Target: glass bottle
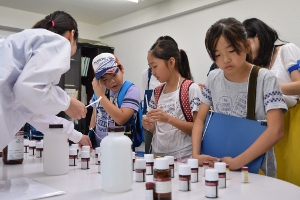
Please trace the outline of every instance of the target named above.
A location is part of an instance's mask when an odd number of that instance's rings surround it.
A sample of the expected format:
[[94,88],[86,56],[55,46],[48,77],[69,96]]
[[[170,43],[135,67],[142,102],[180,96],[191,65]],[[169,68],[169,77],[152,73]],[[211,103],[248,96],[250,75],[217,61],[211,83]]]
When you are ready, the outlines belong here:
[[37,142],[36,145],[36,158],[41,158],[43,153],[43,142]]
[[221,188],[226,188],[226,163],[222,162],[216,162],[214,163],[214,167],[218,172],[218,178],[219,176],[218,183],[218,187]]
[[226,179],[229,180],[230,178],[230,173],[229,164],[226,164]]
[[203,177],[205,177],[205,173],[206,169],[209,169],[209,162],[204,161],[203,164]]
[[191,189],[191,183],[190,185],[191,179],[191,167],[189,165],[183,164],[181,165],[179,165],[179,170],[178,168],[179,176],[179,190],[182,191],[190,191]]
[[154,174],[153,179],[155,182],[154,200],[171,200],[172,198],[172,192],[171,171],[169,168],[168,158],[157,158],[155,164]]
[[248,167],[244,166],[243,168],[242,166],[241,173],[241,182],[244,183],[248,183],[249,181],[249,176]]
[[34,156],[36,152],[36,141],[35,140],[31,140],[30,142],[29,140],[29,156]]
[[71,147],[69,150],[69,166],[77,166],[77,149]]
[[135,164],[135,178],[136,182],[145,182],[146,180],[146,163],[145,159],[136,159]]
[[145,199],[146,200],[154,200],[154,190],[155,184],[152,182],[147,182],[146,184]]
[[205,197],[210,198],[217,198],[218,196],[218,171],[215,169],[209,169],[205,170]]
[[173,179],[174,177],[174,170],[175,172],[174,165],[174,156],[165,156],[165,158],[168,158],[169,165],[170,171],[171,169],[171,175]]
[[191,168],[191,183],[195,183],[198,182],[198,172],[199,174],[198,165],[199,167],[198,163],[198,159],[194,159],[190,158],[187,163]]
[[154,159],[154,155],[152,154],[144,154],[144,157],[146,161],[146,175],[153,175]]
[[81,169],[89,169],[90,156],[90,152],[88,151],[82,151],[81,154]]
[[15,137],[12,140],[7,146],[3,149],[2,154],[3,163],[6,164],[22,164],[23,162],[24,154],[23,150],[24,150],[23,144],[24,136],[23,126],[20,131],[16,133]]

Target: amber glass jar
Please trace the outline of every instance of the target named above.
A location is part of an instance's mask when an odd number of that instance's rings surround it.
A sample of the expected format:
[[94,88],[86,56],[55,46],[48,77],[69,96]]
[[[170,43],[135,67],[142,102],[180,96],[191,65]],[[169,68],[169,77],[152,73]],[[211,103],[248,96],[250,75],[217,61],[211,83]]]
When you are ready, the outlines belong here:
[[4,148],[2,152],[3,152],[2,157],[4,165],[5,164],[22,164],[23,162],[24,152],[23,142],[24,138],[24,134],[23,127],[15,136],[11,142]]

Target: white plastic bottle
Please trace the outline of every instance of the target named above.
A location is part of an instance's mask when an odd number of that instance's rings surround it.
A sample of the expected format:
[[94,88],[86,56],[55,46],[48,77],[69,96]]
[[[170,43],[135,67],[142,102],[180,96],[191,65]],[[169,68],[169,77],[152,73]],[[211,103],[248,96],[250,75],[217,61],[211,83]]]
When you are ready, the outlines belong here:
[[108,134],[101,142],[101,165],[102,183],[102,187],[105,191],[112,192],[122,192],[130,190],[132,186],[133,182],[132,152],[131,148],[132,142],[128,137],[124,135],[124,126],[115,126],[113,127],[108,127],[107,130]]
[[63,124],[50,124],[49,127],[49,131],[44,134],[44,140],[43,138],[44,146],[44,172],[48,175],[60,175],[67,174],[69,170],[69,149],[68,138],[67,134],[66,134],[62,132],[63,128]]

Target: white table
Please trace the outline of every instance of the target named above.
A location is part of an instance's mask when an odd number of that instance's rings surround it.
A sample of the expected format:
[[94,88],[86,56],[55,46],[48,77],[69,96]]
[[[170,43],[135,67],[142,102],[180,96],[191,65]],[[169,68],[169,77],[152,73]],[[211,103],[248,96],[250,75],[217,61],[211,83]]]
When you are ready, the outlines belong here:
[[[48,176],[43,173],[43,168],[42,159],[26,155],[23,164],[19,165],[4,165],[1,158],[0,165],[0,181],[16,178],[25,177],[30,178],[44,184],[67,192],[66,194],[48,198],[55,200],[86,200],[100,199],[111,200],[141,200],[145,199],[145,183],[136,183],[133,175],[134,182],[131,190],[123,193],[108,193],[101,189],[101,176],[98,172],[98,166],[94,164],[94,160],[92,158],[90,169],[88,170],[80,170],[80,164],[74,167],[70,167],[69,173],[61,176]],[[227,188],[218,190],[219,198],[217,199],[240,200],[257,200],[278,200],[293,200],[300,199],[300,187],[277,179],[254,174],[249,175],[250,183],[241,183],[240,172],[230,172],[230,180],[227,180]],[[172,180],[172,200],[195,200],[206,199],[205,194],[204,179],[202,175],[202,168],[199,166],[199,183],[191,183],[191,191],[187,192],[181,192],[178,188],[178,175],[177,172]],[[153,181],[153,176],[147,175],[147,181]]]

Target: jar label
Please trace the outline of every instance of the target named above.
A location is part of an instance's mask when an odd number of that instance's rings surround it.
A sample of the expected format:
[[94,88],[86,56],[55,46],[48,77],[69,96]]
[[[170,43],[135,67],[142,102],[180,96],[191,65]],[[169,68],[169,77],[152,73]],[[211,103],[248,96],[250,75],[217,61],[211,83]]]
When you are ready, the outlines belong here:
[[145,200],[153,200],[154,199],[153,196],[153,190],[146,190],[145,195]]
[[155,184],[155,192],[158,193],[162,194],[166,193],[170,193],[172,191],[171,178],[166,178],[158,179],[154,178]]
[[145,182],[146,181],[146,177],[145,174],[146,170],[142,170],[138,169],[140,170],[134,170],[136,171],[135,176],[136,174],[135,179],[136,177],[136,182]]
[[208,186],[206,183],[205,190],[205,196],[209,198],[214,198],[218,197],[218,190],[217,186]]
[[147,163],[146,165],[146,174],[148,175],[152,175],[153,173],[153,164],[148,165]]
[[192,172],[191,175],[191,182],[193,183],[198,182],[198,172],[194,173],[196,172]]
[[182,178],[178,179],[180,180],[179,182],[179,190],[182,191],[190,191],[190,181],[188,180],[181,180]]
[[23,144],[24,136],[19,134],[16,134],[16,135],[12,141],[8,144],[7,153],[7,160],[16,160],[23,159],[23,154],[24,156],[23,149]]

